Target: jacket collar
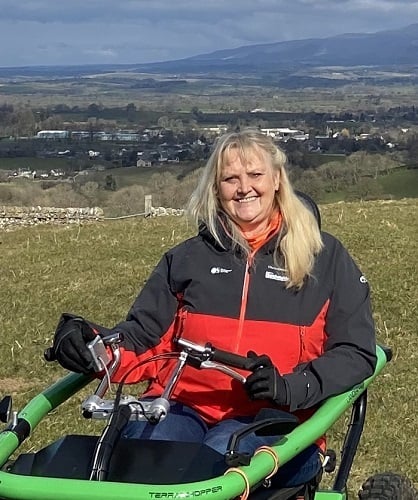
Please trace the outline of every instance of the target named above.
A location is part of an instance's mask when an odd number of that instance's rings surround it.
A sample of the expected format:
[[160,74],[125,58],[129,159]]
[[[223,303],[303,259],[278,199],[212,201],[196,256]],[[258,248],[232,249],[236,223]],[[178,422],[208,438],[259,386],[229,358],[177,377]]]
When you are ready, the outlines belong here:
[[[219,212],[216,220],[217,230],[221,240],[222,246],[216,240],[204,221],[199,222],[199,234],[203,239],[205,241],[217,250],[231,252],[233,247],[231,235],[228,230],[227,215],[223,212]],[[279,232],[270,237],[257,251],[257,253],[269,254],[275,251],[277,238],[280,238],[281,232],[280,230]],[[238,248],[237,254],[239,255],[242,253]]]

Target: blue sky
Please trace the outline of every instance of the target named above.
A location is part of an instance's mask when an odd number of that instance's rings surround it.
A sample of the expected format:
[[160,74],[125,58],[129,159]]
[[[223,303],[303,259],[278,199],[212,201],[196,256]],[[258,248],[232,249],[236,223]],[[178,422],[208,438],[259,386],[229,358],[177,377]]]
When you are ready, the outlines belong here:
[[345,33],[367,33],[400,28],[418,22],[418,1],[406,0],[176,0],[0,0],[0,66],[59,65],[118,63],[140,63],[172,60],[239,46],[298,39],[319,38]]

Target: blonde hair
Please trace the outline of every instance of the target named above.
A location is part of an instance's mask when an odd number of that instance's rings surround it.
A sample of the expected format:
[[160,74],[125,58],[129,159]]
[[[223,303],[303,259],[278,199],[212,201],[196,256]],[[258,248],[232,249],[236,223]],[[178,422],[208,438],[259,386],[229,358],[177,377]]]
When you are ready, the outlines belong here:
[[[277,239],[275,254],[275,262],[280,263],[280,257],[283,256],[285,269],[289,280],[286,287],[295,287],[299,289],[303,286],[305,279],[310,276],[313,268],[315,256],[321,250],[323,245],[318,224],[314,216],[294,191],[291,185],[285,168],[287,160],[285,153],[273,143],[272,138],[255,129],[244,129],[237,132],[227,133],[217,139],[213,152],[207,162],[200,180],[189,201],[188,211],[190,215],[197,223],[204,222],[219,245],[223,246],[219,224],[219,214],[223,211],[219,201],[218,190],[222,168],[226,163],[231,150],[236,151],[244,164],[250,156],[263,154],[271,160],[271,165],[274,171],[279,173],[279,188],[275,195],[275,207],[280,210],[282,217],[282,227]],[[250,248],[238,227],[230,218],[226,216],[226,228],[232,239],[234,248],[240,248],[247,257],[250,253]]]

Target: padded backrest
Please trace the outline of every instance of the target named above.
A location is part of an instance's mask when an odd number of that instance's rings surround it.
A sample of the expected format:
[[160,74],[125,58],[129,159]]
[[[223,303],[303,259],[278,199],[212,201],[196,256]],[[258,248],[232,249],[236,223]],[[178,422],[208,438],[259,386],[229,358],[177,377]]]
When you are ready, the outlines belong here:
[[316,219],[319,227],[320,230],[321,228],[321,217],[320,212],[318,206],[314,200],[308,195],[307,194],[300,191],[295,191],[298,196],[308,209],[312,212]]

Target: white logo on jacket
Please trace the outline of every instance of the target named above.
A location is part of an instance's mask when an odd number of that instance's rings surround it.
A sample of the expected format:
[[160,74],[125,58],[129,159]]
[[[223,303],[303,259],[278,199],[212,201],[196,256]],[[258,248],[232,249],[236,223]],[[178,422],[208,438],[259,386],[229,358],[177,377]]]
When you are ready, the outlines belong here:
[[227,274],[233,271],[231,270],[233,269],[227,269],[220,267],[213,267],[210,269],[210,273],[213,274]]
[[268,279],[284,282],[288,281],[289,279],[284,268],[276,267],[269,265],[268,268],[265,273],[265,278]]

